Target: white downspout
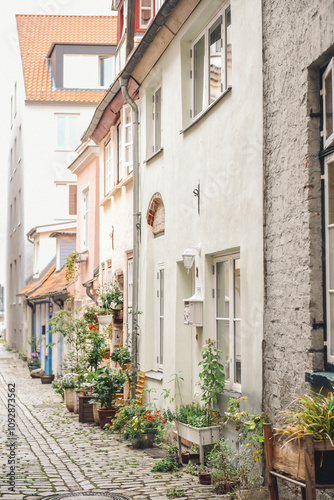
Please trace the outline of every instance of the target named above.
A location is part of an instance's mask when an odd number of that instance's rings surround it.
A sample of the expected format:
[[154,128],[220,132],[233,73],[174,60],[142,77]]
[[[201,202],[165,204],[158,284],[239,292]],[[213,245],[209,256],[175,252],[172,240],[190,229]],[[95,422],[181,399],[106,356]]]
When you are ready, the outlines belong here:
[[123,97],[131,107],[133,111],[132,133],[133,143],[132,153],[133,157],[133,286],[132,321],[131,364],[132,380],[131,397],[135,400],[136,384],[136,377],[138,361],[138,345],[137,341],[138,333],[138,294],[139,272],[139,253],[141,222],[141,215],[139,211],[139,177],[138,144],[138,108],[135,102],[129,95],[127,88],[129,78],[120,78],[120,83]]

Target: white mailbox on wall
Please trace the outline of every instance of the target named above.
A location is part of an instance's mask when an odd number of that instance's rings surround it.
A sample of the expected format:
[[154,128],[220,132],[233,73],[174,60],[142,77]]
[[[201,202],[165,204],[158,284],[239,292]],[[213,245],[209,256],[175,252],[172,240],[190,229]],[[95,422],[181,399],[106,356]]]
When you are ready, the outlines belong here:
[[189,326],[202,327],[203,325],[203,301],[200,287],[196,287],[196,292],[193,296],[187,299],[184,299],[184,324]]

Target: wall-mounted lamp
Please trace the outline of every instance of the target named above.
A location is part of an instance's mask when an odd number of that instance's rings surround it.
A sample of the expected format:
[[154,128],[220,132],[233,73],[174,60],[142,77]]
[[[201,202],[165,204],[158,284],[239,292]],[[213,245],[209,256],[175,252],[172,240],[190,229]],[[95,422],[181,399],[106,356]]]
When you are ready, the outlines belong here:
[[195,258],[198,253],[199,257],[201,254],[201,246],[200,244],[197,246],[188,246],[186,250],[184,251],[182,255],[184,266],[187,269],[188,273],[191,268],[192,268]]

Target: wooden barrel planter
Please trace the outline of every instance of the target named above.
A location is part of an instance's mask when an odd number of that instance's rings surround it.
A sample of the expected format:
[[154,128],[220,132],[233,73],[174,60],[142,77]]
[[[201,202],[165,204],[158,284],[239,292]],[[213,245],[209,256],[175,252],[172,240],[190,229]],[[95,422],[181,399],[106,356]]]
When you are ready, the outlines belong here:
[[270,424],[264,424],[265,451],[267,472],[270,496],[270,500],[278,500],[277,477],[295,484],[302,488],[302,498],[306,500],[316,500],[316,489],[334,489],[334,447],[329,440],[315,440],[311,434],[307,434],[299,438],[292,439],[287,433],[273,432]]
[[88,402],[91,400],[91,396],[85,396],[81,395],[80,397],[79,395],[79,422],[84,423],[89,423],[94,422],[93,409],[93,405]]

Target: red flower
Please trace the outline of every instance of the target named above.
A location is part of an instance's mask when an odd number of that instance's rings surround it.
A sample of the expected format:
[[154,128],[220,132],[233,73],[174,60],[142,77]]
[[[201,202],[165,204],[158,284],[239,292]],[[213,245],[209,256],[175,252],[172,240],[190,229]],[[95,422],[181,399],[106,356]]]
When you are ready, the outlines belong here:
[[83,395],[85,394],[85,390],[83,390],[81,391]]
[[146,418],[151,421],[152,419],[153,421],[153,416],[151,415],[150,415]]

